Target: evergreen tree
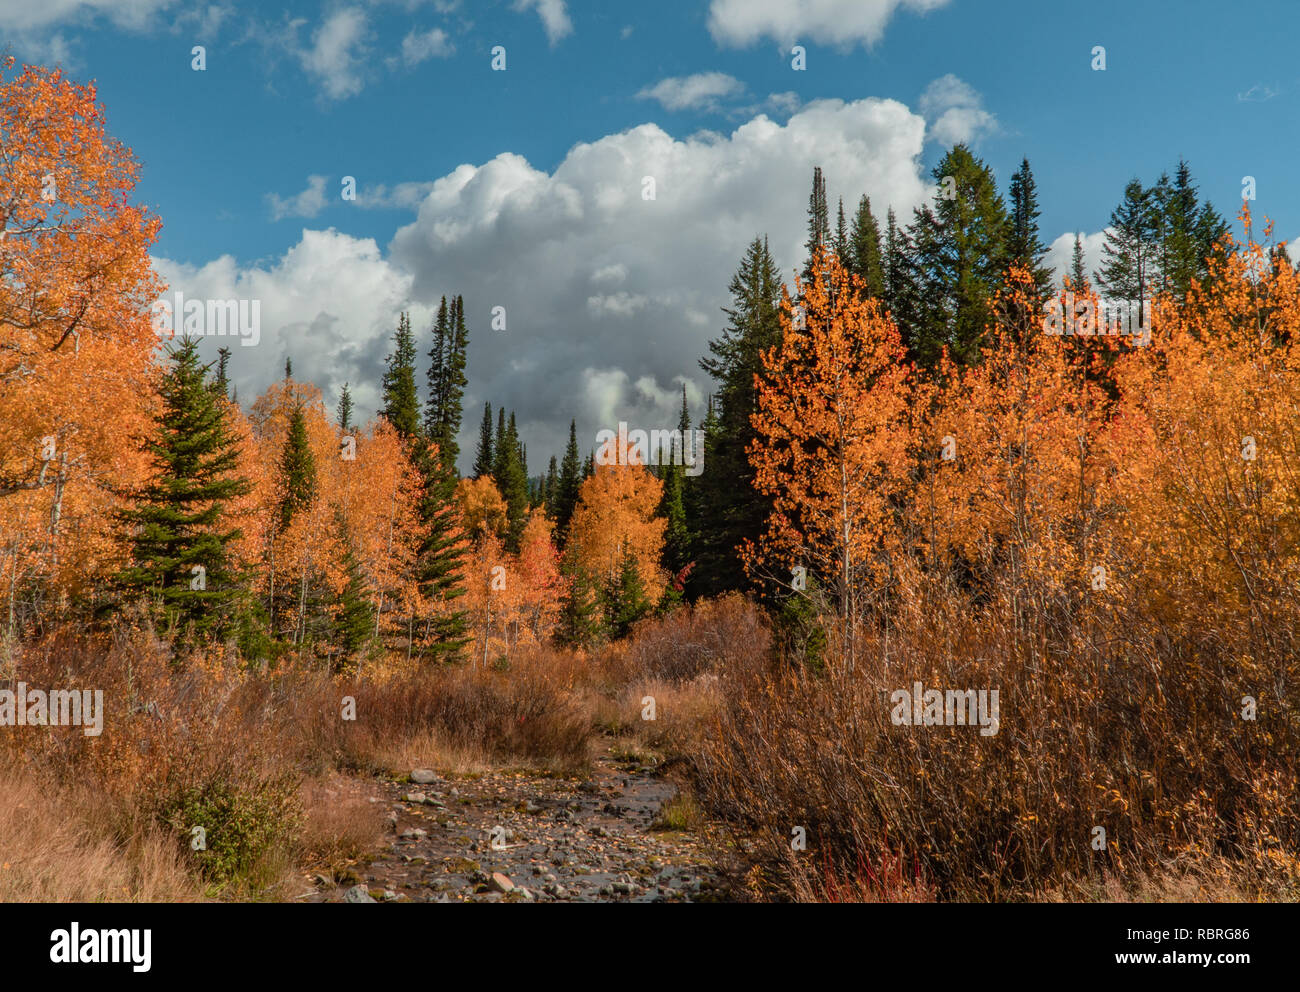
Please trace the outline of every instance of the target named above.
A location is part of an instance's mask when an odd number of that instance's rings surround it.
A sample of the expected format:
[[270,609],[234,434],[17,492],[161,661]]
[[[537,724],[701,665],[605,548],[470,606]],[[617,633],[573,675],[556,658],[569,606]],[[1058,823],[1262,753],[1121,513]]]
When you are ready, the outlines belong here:
[[221,346],[218,350],[218,365],[217,374],[212,386],[213,392],[224,398],[228,397],[229,386],[228,369],[228,363],[231,356],[231,348]]
[[933,366],[945,344],[956,361],[970,364],[978,359],[985,328],[991,318],[988,302],[1001,284],[1010,222],[991,170],[961,143],[951,149],[932,173],[939,186],[933,204],[917,209],[908,236],[914,248],[917,279],[917,311],[910,344],[915,358],[921,365]]
[[371,599],[371,592],[360,563],[353,549],[352,542],[343,517],[339,514],[336,521],[343,550],[341,563],[346,579],[345,585],[336,597],[335,604],[337,614],[336,633],[345,658],[355,657],[370,640],[374,632],[375,619]]
[[868,298],[883,298],[886,293],[886,278],[879,226],[872,212],[869,198],[863,195],[854,218],[848,244],[846,266],[863,280]]
[[1072,288],[1076,295],[1083,295],[1088,293],[1092,287],[1086,271],[1086,260],[1081,235],[1075,234],[1070,274],[1070,280]]
[[636,556],[628,549],[623,554],[619,571],[612,582],[606,587],[605,602],[606,622],[613,636],[619,638],[626,636],[635,622],[645,617],[650,611],[653,605],[649,600],[638,568]]
[[541,490],[542,494],[542,502],[547,516],[550,520],[555,520],[556,496],[558,481],[558,468],[556,456],[552,455],[549,461],[548,470]]
[[571,421],[569,439],[560,467],[555,496],[555,532],[562,542],[567,538],[567,530],[578,499],[579,488],[584,478],[576,436],[576,421]]
[[1040,239],[1038,220],[1040,214],[1034,178],[1027,157],[1010,181],[1010,227],[1007,244],[1007,264],[1021,266],[1032,274],[1039,299],[1045,301],[1052,295],[1052,270],[1043,264],[1047,251]]
[[1155,187],[1154,204],[1159,214],[1161,284],[1179,299],[1185,298],[1193,281],[1203,282],[1208,274],[1207,259],[1214,254],[1216,244],[1228,230],[1228,225],[1210,203],[1200,203],[1198,190],[1192,179],[1188,163],[1181,158],[1172,184],[1166,179]]
[[449,305],[443,296],[433,331],[434,343],[429,353],[431,361],[427,376],[428,392],[424,424],[426,436],[438,446],[441,460],[445,469],[454,472],[459,456],[458,438],[463,416],[463,395],[467,380],[465,372],[468,335],[463,313],[463,298],[455,297]]
[[712,594],[743,587],[745,580],[737,549],[747,539],[755,540],[765,531],[771,507],[770,500],[756,491],[747,449],[754,437],[750,419],[756,408],[755,377],[763,374],[761,352],[778,344],[782,334],[780,311],[781,280],[765,239],[753,240],[729,286],[733,304],[723,311],[729,320],[720,337],[709,342],[710,357],[700,360],[700,366],[718,384],[717,405],[710,399],[708,416],[703,426],[708,468],[700,477],[685,479],[684,508],[691,530],[689,543],[697,564],[691,575],[693,594]]
[[316,472],[314,458],[310,448],[303,408],[300,402],[295,405],[290,417],[289,428],[281,455],[281,493],[279,529],[283,531],[288,528],[295,514],[311,506],[316,490]]
[[419,407],[415,376],[415,345],[408,314],[404,312],[400,316],[399,325],[394,337],[394,348],[387,360],[387,370],[384,375],[382,396],[383,400],[382,414],[408,443],[414,443],[419,432]]
[[813,185],[809,200],[808,217],[809,236],[805,244],[807,258],[802,275],[805,281],[810,277],[812,261],[818,251],[831,248],[831,237],[828,205],[825,182],[820,166],[814,168]]
[[292,380],[293,376],[292,371],[292,362],[291,357],[286,356],[285,365],[284,377],[286,381]]
[[841,197],[838,202],[838,206],[836,230],[831,242],[833,251],[840,259],[843,264],[847,265],[849,256],[849,238],[844,211],[843,198]]
[[601,597],[590,575],[581,568],[566,562],[565,573],[568,579],[568,588],[563,600],[559,625],[559,637],[563,642],[576,647],[590,647],[601,639],[603,631]]
[[473,470],[473,477],[477,479],[487,475],[491,475],[493,470],[493,434],[492,411],[490,402],[485,402],[483,418],[481,424],[480,433]]
[[1095,280],[1102,293],[1112,301],[1121,301],[1138,305],[1138,322],[1144,324],[1146,299],[1157,286],[1156,278],[1160,250],[1159,234],[1162,223],[1153,202],[1153,190],[1144,188],[1140,180],[1134,178],[1126,186],[1123,199],[1112,213],[1102,251],[1103,258],[1101,267],[1095,274]]
[[230,545],[242,535],[239,529],[225,527],[230,502],[251,490],[248,482],[237,475],[239,453],[224,403],[219,402],[206,380],[207,367],[199,364],[196,340],[188,337],[168,348],[169,367],[160,386],[161,405],[147,449],[154,470],[152,478],[118,519],[130,533],[131,564],[116,576],[115,585],[122,594],[150,594],[160,604],[163,623],[192,628],[197,635],[230,633],[248,593],[232,560]]
[[511,552],[517,552],[528,513],[528,480],[522,458],[522,449],[519,443],[515,416],[512,412],[501,436],[497,440],[494,476],[498,489],[506,503],[508,527],[506,545]]
[[582,480],[584,481],[592,477],[595,471],[594,451],[589,453],[584,462],[582,472]]
[[918,289],[913,247],[906,231],[898,225],[895,213],[892,207],[888,210],[884,265],[886,306],[914,358],[917,354],[919,343],[916,338],[917,304]]
[[337,418],[340,431],[345,434],[349,432],[352,426],[353,401],[350,392],[349,384],[345,381],[337,408]]

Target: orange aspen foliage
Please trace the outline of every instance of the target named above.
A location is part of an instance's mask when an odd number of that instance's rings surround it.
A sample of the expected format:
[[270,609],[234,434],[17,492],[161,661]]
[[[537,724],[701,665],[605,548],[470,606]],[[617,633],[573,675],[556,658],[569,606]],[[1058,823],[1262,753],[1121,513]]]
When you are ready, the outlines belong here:
[[153,356],[158,340],[146,309],[162,290],[148,255],[160,224],[130,201],[138,168],[127,150],[107,135],[94,87],[74,85],[58,72],[27,66],[16,76],[13,58],[0,59],[0,347],[0,541],[0,583],[11,619],[19,585],[36,580],[53,583],[56,593],[74,592],[112,571],[121,559],[120,536],[113,527],[114,492],[138,484],[149,468],[137,440],[148,432],[155,398]]
[[852,664],[853,627],[869,594],[879,588],[888,570],[888,555],[897,545],[893,502],[908,489],[908,434],[910,375],[897,328],[873,300],[864,299],[859,278],[848,272],[832,253],[819,252],[808,285],[796,281],[797,305],[783,288],[782,309],[783,341],[763,355],[764,376],[756,377],[757,409],[751,419],[756,435],[749,452],[758,490],[774,498],[768,533],[759,546],[745,549],[746,566],[752,573],[775,572],[785,585],[791,580],[782,570],[801,564],[833,584],[841,619],[847,660]]
[[616,457],[618,438],[609,440],[598,457],[593,476],[582,483],[570,527],[566,550],[581,568],[599,581],[612,582],[618,575],[628,551],[635,557],[638,572],[650,601],[658,602],[670,578],[660,564],[667,521],[656,515],[664,484],[647,470],[634,446],[627,444],[620,457]]

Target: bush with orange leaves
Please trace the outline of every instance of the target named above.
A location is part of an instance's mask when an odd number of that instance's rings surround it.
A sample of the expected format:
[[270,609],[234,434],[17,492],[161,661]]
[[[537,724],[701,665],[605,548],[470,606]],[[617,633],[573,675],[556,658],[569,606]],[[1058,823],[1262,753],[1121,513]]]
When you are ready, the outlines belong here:
[[[886,482],[855,507],[851,487],[797,480],[803,507],[774,521],[786,539],[779,566],[801,551],[837,592],[838,616],[827,619],[840,657],[824,674],[800,672],[756,658],[724,665],[725,702],[697,760],[698,785],[707,809],[744,826],[765,882],[796,898],[881,894],[825,867],[899,865],[908,888],[979,899],[1085,892],[1109,876],[1136,887],[1153,874],[1228,880],[1231,891],[1276,898],[1300,893],[1300,403],[1300,279],[1253,238],[1228,250],[1185,301],[1157,300],[1152,340],[1047,336],[1025,272],[1012,272],[997,297],[980,364],[911,374],[886,398],[876,369],[854,370],[836,356],[858,347],[868,356],[893,341],[892,325],[855,304],[837,304],[819,331],[820,284],[841,279],[835,260],[824,260],[805,296],[809,327],[769,361],[770,379],[761,385],[756,462],[769,491],[779,492],[805,451],[829,452],[821,474],[842,463]],[[918,682],[927,688],[1000,691],[1000,728],[895,725],[891,694]],[[875,598],[845,596],[835,578],[857,567],[881,577]],[[892,530],[859,544],[847,539],[855,515]],[[868,426],[851,435],[866,408],[898,427],[876,440]],[[843,457],[868,440],[880,446],[859,464]],[[806,828],[808,851],[791,850],[791,830]],[[859,411],[840,412],[842,396],[857,396]],[[800,396],[771,395],[798,384]]]

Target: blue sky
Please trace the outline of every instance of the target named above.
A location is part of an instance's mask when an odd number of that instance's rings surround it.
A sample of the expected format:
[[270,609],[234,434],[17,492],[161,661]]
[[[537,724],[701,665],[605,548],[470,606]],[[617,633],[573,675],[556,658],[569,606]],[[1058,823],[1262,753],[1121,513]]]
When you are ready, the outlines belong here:
[[[749,238],[767,232],[786,272],[797,266],[811,166],[825,167],[832,197],[870,195],[879,215],[891,201],[904,218],[929,191],[929,170],[953,140],[967,140],[1005,184],[1024,155],[1038,179],[1043,237],[1063,260],[1070,231],[1084,232],[1093,251],[1128,178],[1151,182],[1185,155],[1202,190],[1227,215],[1237,212],[1243,176],[1257,178],[1256,210],[1274,218],[1280,238],[1300,234],[1300,210],[1288,170],[1296,156],[1300,71],[1292,69],[1300,8],[1291,2],[1104,2],[1051,4],[1026,0],[667,0],[650,4],[580,0],[354,0],[332,3],[192,3],[187,0],[0,0],[0,46],[29,61],[60,62],[79,80],[96,79],[112,131],[144,164],[138,194],[164,221],[155,254],[159,271],[187,295],[252,296],[263,301],[263,336],[256,348],[236,349],[233,375],[246,402],[267,385],[290,353],[299,375],[320,384],[330,405],[348,379],[364,413],[375,408],[379,372],[398,310],[408,308],[422,331],[440,293],[464,293],[472,338],[464,447],[471,446],[483,400],[517,409],[535,472],[559,449],[572,416],[586,438],[619,418],[645,428],[670,425],[683,384],[698,410],[710,385],[695,363],[720,326],[727,282]],[[489,311],[506,306],[508,330],[490,331]],[[506,47],[507,71],[489,69],[495,45]],[[357,178],[356,202],[340,198],[342,177]],[[191,69],[193,45],[206,46],[206,71]],[[656,200],[641,199],[642,176],[656,176]],[[806,47],[806,71],[791,68],[793,44]],[[1091,69],[1095,45],[1106,47],[1106,71]]]

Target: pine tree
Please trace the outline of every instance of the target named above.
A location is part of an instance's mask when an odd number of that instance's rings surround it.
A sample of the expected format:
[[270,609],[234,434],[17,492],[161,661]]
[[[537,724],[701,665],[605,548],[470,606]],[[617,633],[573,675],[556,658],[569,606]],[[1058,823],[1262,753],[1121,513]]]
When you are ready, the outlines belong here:
[[831,237],[828,205],[825,182],[820,166],[814,168],[813,185],[809,200],[808,215],[809,236],[805,244],[807,255],[802,277],[806,280],[811,270],[812,261],[818,251],[830,247]]
[[869,198],[863,195],[854,218],[848,244],[846,266],[862,279],[869,298],[883,298],[886,293],[886,278],[879,226],[872,212]]
[[1228,226],[1210,203],[1200,203],[1198,190],[1192,179],[1188,163],[1181,158],[1173,182],[1158,183],[1155,189],[1155,206],[1160,216],[1160,268],[1162,285],[1180,299],[1185,298],[1193,281],[1203,282],[1208,274],[1207,259],[1214,254],[1214,246],[1228,230]]
[[229,388],[228,365],[231,354],[231,348],[221,346],[218,350],[218,364],[217,375],[212,385],[213,393],[227,399]]
[[1034,178],[1027,158],[1022,160],[1020,168],[1012,177],[1010,187],[1010,227],[1007,243],[1007,265],[1017,265],[1026,269],[1032,274],[1039,299],[1044,301],[1052,295],[1052,270],[1043,264],[1047,251],[1040,239],[1038,220],[1040,214]]
[[709,416],[703,426],[708,469],[702,476],[685,480],[685,512],[691,528],[690,543],[696,562],[692,575],[692,594],[712,594],[743,587],[746,578],[736,549],[746,540],[756,540],[765,528],[771,502],[756,493],[747,448],[754,437],[750,417],[756,408],[755,377],[762,374],[761,353],[781,342],[781,280],[765,239],[754,239],[729,285],[733,305],[723,310],[729,320],[720,337],[709,342],[710,357],[702,359],[699,366],[717,382],[717,405],[710,399]]
[[1145,325],[1145,309],[1147,297],[1156,286],[1155,277],[1159,253],[1158,236],[1161,221],[1153,205],[1153,190],[1144,188],[1139,179],[1133,179],[1126,186],[1123,200],[1112,213],[1102,251],[1103,258],[1101,267],[1094,275],[1099,288],[1108,298],[1138,305],[1138,322]]
[[919,346],[916,335],[918,296],[917,276],[914,255],[914,248],[906,231],[898,225],[895,213],[892,207],[888,210],[884,265],[886,308],[899,328],[912,356],[916,356]]
[[224,526],[230,502],[251,490],[248,482],[237,475],[239,452],[225,409],[206,381],[207,367],[199,364],[196,341],[188,337],[167,350],[170,366],[160,383],[161,408],[155,419],[155,432],[147,447],[155,475],[118,518],[130,533],[131,562],[114,581],[121,594],[144,593],[154,596],[161,607],[163,624],[192,628],[196,634],[223,634],[231,630],[246,596],[243,579],[231,561],[230,545],[242,535],[239,529]]
[[527,475],[522,459],[522,450],[519,443],[515,416],[513,412],[496,443],[496,455],[493,475],[501,494],[507,505],[508,528],[506,542],[507,548],[513,553],[517,553],[524,526],[527,522],[528,506]]
[[346,580],[335,601],[335,607],[337,612],[336,635],[345,658],[355,657],[370,640],[374,631],[374,613],[371,600],[371,593],[359,560],[356,555],[343,516],[339,514],[336,520],[343,552],[341,563]]
[[595,471],[594,450],[588,454],[583,464],[582,477],[584,481],[592,477]]
[[1091,289],[1091,282],[1088,277],[1086,269],[1086,260],[1081,235],[1075,234],[1070,274],[1070,281],[1073,292],[1077,295],[1086,295]]
[[605,602],[606,622],[613,636],[619,638],[626,636],[635,622],[645,617],[652,607],[646,592],[635,555],[627,551],[623,556],[619,571],[615,579],[606,589]]
[[[978,360],[985,329],[991,318],[988,302],[1001,284],[1010,222],[991,170],[962,144],[957,144],[934,169],[933,176],[939,185],[933,204],[917,209],[908,234],[914,249],[917,279],[917,312],[909,343],[914,357],[921,365],[933,366],[945,344],[956,361],[969,364]],[[951,188],[956,196],[946,195]]]
[[555,520],[556,495],[558,483],[558,468],[556,456],[552,455],[549,461],[547,473],[542,488],[542,502],[548,519]]
[[838,202],[838,206],[836,230],[831,242],[832,249],[839,258],[846,264],[849,256],[849,238],[842,196]]
[[562,543],[567,537],[567,530],[577,502],[581,483],[585,477],[581,463],[576,434],[576,421],[571,420],[569,440],[561,463],[555,498],[555,509],[556,533]]
[[603,635],[602,607],[600,594],[590,575],[579,566],[566,565],[565,572],[568,579],[568,589],[563,601],[559,627],[561,640],[569,645],[585,648],[597,643]]
[[340,431],[345,434],[351,430],[352,424],[353,401],[350,393],[349,384],[345,381],[340,397],[337,409],[337,418]]
[[490,402],[485,402],[483,416],[473,469],[473,477],[477,479],[487,475],[491,475],[493,470],[493,435],[492,410]]
[[290,419],[288,432],[281,455],[281,491],[279,528],[281,532],[288,528],[293,518],[299,511],[307,509],[313,502],[316,490],[316,468],[307,433],[304,412],[300,402],[294,406]]
[[468,335],[463,313],[463,298],[455,297],[449,305],[443,296],[433,331],[434,343],[429,353],[431,361],[427,375],[428,395],[426,403],[424,425],[426,436],[438,445],[443,467],[453,472],[459,458],[458,438],[463,416],[463,395],[467,380],[465,373]]
[[394,348],[387,360],[387,369],[383,378],[383,401],[382,414],[409,445],[415,442],[419,431],[419,406],[415,376],[415,346],[408,313],[402,312],[399,321],[399,325],[394,337]]

